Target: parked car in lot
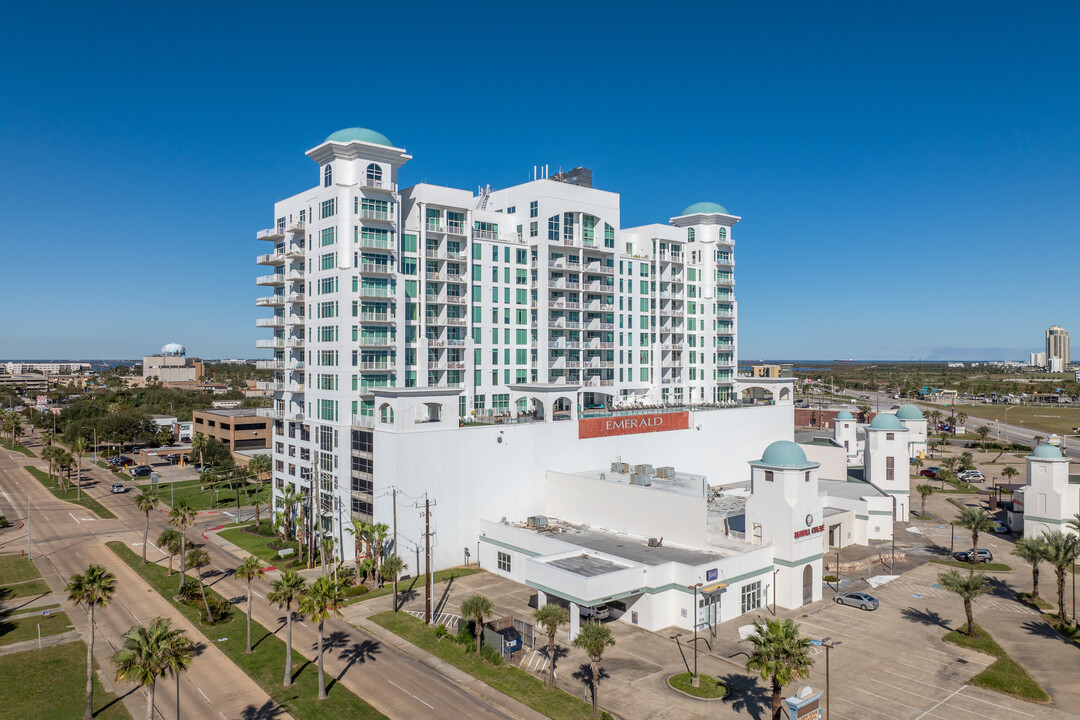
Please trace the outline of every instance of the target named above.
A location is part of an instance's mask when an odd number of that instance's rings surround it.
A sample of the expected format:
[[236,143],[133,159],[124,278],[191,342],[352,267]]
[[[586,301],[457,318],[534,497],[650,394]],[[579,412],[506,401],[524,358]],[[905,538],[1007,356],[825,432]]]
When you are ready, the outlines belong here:
[[1010,530],[1006,524],[1002,522],[998,521],[992,530],[996,534],[1006,534],[1010,532]]
[[838,604],[854,606],[866,611],[876,610],[879,606],[878,600],[869,594],[860,592],[852,592],[848,593],[842,593],[836,596],[835,601]]
[[985,480],[985,476],[978,470],[965,470],[957,474],[958,479],[968,482],[982,482]]
[[[979,548],[977,552],[978,556],[978,561],[981,563],[988,563],[993,562],[993,555],[987,548]],[[972,558],[972,549],[957,552],[953,555],[955,559],[962,562],[971,562]]]
[[936,478],[940,471],[940,467],[930,467],[924,469],[920,471],[919,475],[925,477],[932,478]]
[[580,606],[580,617],[595,620],[604,620],[610,618],[610,610],[606,603],[591,607],[585,606]]
[[115,494],[116,493],[124,493],[128,490],[123,484],[119,483],[115,483],[111,485],[111,492]]
[[152,471],[151,467],[147,465],[141,465],[133,467],[130,473],[133,477],[140,477],[149,476]]

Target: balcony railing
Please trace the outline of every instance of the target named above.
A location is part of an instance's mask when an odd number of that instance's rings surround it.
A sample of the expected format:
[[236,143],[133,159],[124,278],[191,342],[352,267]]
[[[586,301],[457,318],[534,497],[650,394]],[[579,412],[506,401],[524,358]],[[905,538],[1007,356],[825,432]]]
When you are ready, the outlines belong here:
[[394,241],[387,239],[383,239],[361,236],[359,241],[360,247],[367,249],[384,250],[394,250]]
[[369,208],[365,208],[361,204],[360,219],[363,220],[390,221],[394,219],[390,214],[389,211],[377,210],[373,210]]
[[358,269],[360,273],[375,274],[389,274],[392,272],[388,264],[366,263],[361,263]]
[[489,240],[498,240],[498,232],[490,230],[473,229],[473,235],[474,239]]
[[286,258],[284,253],[278,253],[263,254],[257,257],[257,264],[262,265],[271,265],[284,263]]
[[284,284],[286,278],[284,273],[278,274],[258,276],[256,279],[256,285],[263,286]]
[[386,322],[394,322],[396,318],[395,314],[391,313],[361,313],[360,320],[363,322],[375,322],[379,323]]
[[386,180],[377,180],[365,177],[362,177],[359,182],[359,185],[364,188],[391,191],[397,191],[397,186],[396,184]]
[[272,241],[280,239],[284,236],[285,232],[284,228],[280,228],[274,227],[275,228],[264,229],[257,232],[256,239],[259,240],[270,240]]
[[274,316],[276,317],[264,318],[258,318],[256,321],[256,327],[283,327],[285,323],[285,317]]

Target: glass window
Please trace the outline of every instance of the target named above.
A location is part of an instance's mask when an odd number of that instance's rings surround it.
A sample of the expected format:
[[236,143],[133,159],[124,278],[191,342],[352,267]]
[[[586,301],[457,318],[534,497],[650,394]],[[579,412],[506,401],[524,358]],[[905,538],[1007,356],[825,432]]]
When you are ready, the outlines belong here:
[[509,553],[505,553],[500,551],[497,554],[497,564],[499,570],[507,573],[511,572],[511,561]]
[[761,607],[761,581],[757,581],[743,586],[741,590],[741,612],[745,614]]
[[332,167],[329,163],[324,167],[323,176],[323,187],[330,187],[332,183]]

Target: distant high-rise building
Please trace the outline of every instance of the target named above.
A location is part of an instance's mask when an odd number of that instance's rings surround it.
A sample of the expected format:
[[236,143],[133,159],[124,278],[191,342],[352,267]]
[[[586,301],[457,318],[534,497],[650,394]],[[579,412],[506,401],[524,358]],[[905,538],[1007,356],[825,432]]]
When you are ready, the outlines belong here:
[[1046,332],[1046,351],[1047,363],[1050,364],[1053,358],[1060,358],[1062,367],[1067,367],[1070,363],[1070,341],[1068,331],[1058,326],[1054,325],[1049,328]]

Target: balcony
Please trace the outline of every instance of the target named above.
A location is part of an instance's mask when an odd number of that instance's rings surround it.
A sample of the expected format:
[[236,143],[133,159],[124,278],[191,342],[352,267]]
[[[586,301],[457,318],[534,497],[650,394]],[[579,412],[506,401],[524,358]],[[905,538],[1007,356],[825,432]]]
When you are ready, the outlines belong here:
[[369,362],[361,362],[359,367],[361,372],[384,372],[392,371],[394,368],[388,361],[371,361]]
[[446,232],[451,234],[460,235],[466,235],[466,226],[460,223],[449,222],[447,226]]
[[389,300],[394,298],[394,294],[387,287],[381,287],[361,286],[358,291],[358,295],[360,298],[371,299],[378,299]]
[[448,295],[445,301],[449,304],[460,305],[464,305],[467,301],[466,297],[462,296],[450,296]]
[[283,316],[273,316],[275,317],[263,318],[258,318],[256,321],[256,327],[269,327],[274,328],[279,327],[283,327],[285,323],[285,320]]
[[298,268],[286,272],[284,277],[287,282],[296,282],[303,281],[305,276],[304,270]]
[[425,225],[425,230],[428,232],[441,233],[445,233],[446,231],[443,225],[440,223],[428,221]]
[[388,264],[366,263],[361,263],[358,268],[359,272],[365,274],[388,275],[392,272]]
[[717,261],[718,265],[728,267],[732,267],[734,264],[733,257],[729,254],[721,254]]
[[286,325],[297,326],[305,324],[305,319],[303,315],[294,313],[292,314],[288,314],[284,316],[284,320]]
[[304,221],[294,221],[288,223],[286,227],[286,232],[293,234],[300,234],[304,233],[306,226]]
[[260,307],[273,306],[281,306],[285,304],[285,294],[276,295],[265,297],[261,297],[256,300],[256,305]]
[[387,238],[387,239],[369,237],[365,238],[362,234],[359,243],[360,247],[365,249],[391,251],[395,250],[393,241]]
[[285,367],[285,361],[281,360],[257,360],[255,364],[256,369],[265,370],[283,370]]
[[361,336],[357,343],[361,347],[390,347],[393,343],[393,339],[387,336]]
[[578,302],[569,301],[561,299],[556,300],[549,300],[548,307],[552,309],[559,309],[576,310],[580,308],[581,304]]
[[380,210],[376,210],[369,208],[365,208],[362,204],[359,216],[361,220],[391,222],[395,220],[388,211]]
[[264,254],[257,256],[257,264],[262,265],[275,265],[284,263],[286,258],[284,253],[274,252],[276,253]]
[[467,324],[467,320],[465,318],[457,317],[449,317],[446,321],[447,324],[451,326],[464,326]]
[[256,347],[262,349],[281,349],[285,347],[286,342],[284,338],[271,338],[269,339],[260,339],[256,341]]
[[285,295],[285,300],[289,303],[301,303],[305,302],[305,294],[302,292],[293,292]]
[[275,241],[283,238],[285,234],[284,228],[279,228],[275,227],[258,231],[256,238],[258,240],[266,240]]
[[498,231],[474,229],[473,234],[474,239],[487,240],[498,240]]
[[256,285],[263,286],[283,285],[287,279],[284,273],[278,274],[260,276],[256,278]]
[[394,313],[362,313],[360,317],[361,322],[372,323],[392,323],[396,321],[396,317]]
[[293,243],[289,243],[285,248],[284,252],[285,256],[291,259],[295,259],[302,258],[306,252],[303,244]]
[[362,177],[359,181],[359,186],[366,189],[371,189],[391,192],[395,192],[397,189],[397,185],[387,180],[378,180],[366,177]]

